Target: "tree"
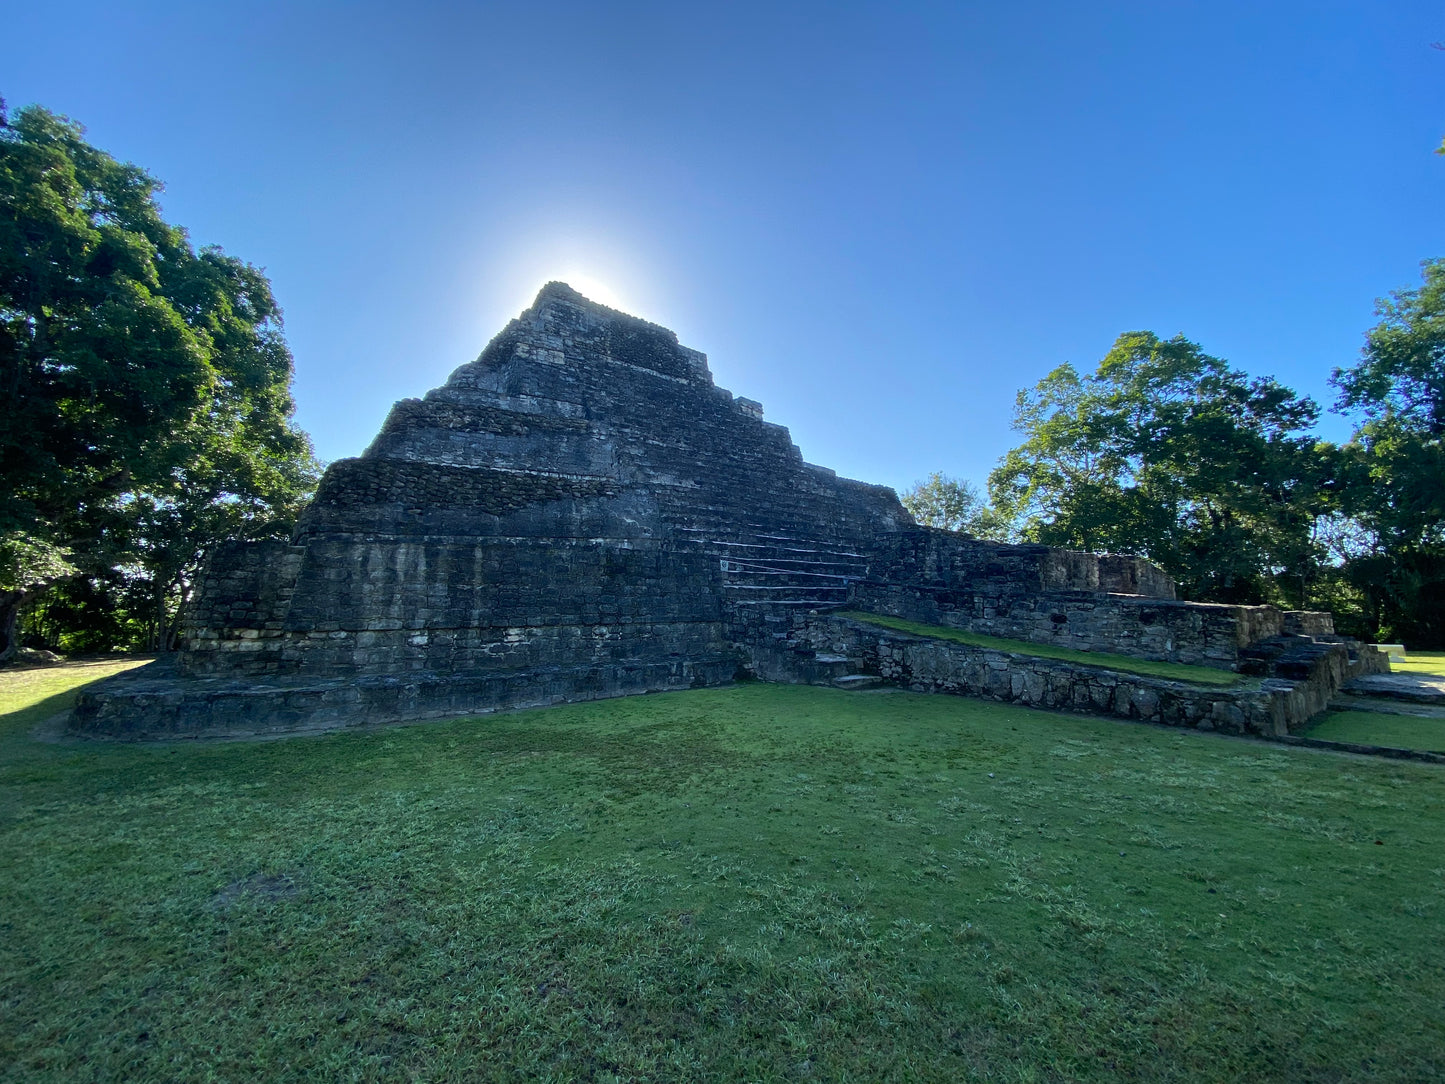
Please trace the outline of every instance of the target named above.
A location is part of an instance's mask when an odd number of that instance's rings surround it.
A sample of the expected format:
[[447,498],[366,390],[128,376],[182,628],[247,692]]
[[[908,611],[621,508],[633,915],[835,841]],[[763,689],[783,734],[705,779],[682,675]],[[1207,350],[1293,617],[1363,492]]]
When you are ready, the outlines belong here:
[[1361,418],[1346,452],[1353,472],[1347,490],[1349,512],[1362,524],[1371,540],[1369,552],[1355,557],[1348,565],[1357,584],[1368,594],[1379,611],[1385,632],[1423,646],[1445,645],[1445,259],[1424,262],[1420,288],[1396,292],[1376,303],[1380,322],[1368,332],[1361,358],[1352,368],[1336,370],[1332,379],[1340,394],[1339,408]]
[[[0,562],[31,569],[30,583],[0,593],[0,661],[15,651],[14,614],[27,597],[65,576],[129,568],[153,579],[159,592],[171,592],[202,550],[241,523],[279,531],[316,474],[307,439],[290,421],[291,358],[282,335],[280,313],[263,273],[212,248],[194,251],[184,230],[164,222],[156,198],[161,186],[150,175],[87,144],[82,127],[35,105],[17,111],[12,124],[0,101]],[[65,556],[58,562],[35,564],[19,546]]]
[[[67,553],[42,539],[30,540],[17,530],[0,537],[0,623],[0,641],[7,645],[16,644],[16,622],[20,607],[48,584],[73,575],[77,569],[69,562]],[[14,654],[14,646],[0,659]]]
[[972,483],[935,472],[927,479],[917,483],[899,498],[913,518],[921,525],[966,533],[980,538],[1003,538],[1007,527],[992,511]]
[[1315,520],[1331,512],[1333,448],[1318,444],[1306,431],[1318,419],[1318,406],[1269,378],[1252,379],[1181,336],[1165,341],[1146,331],[1122,334],[1093,374],[1084,375],[1064,364],[1017,397],[1014,425],[1027,439],[1005,456],[989,480],[992,504],[1030,540],[1085,550],[1133,553],[1150,558],[1176,578],[1187,597],[1257,602],[1281,590],[1302,602],[1321,551],[1312,534]]

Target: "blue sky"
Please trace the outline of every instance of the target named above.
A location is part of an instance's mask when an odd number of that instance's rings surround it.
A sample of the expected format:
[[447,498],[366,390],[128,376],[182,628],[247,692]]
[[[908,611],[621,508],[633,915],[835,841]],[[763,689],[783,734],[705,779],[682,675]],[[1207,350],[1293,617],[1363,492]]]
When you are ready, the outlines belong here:
[[[478,351],[552,277],[676,330],[684,343],[708,353],[717,383],[764,403],[769,419],[789,426],[807,458],[851,476],[902,487],[936,469],[980,481],[1016,439],[1009,426],[1014,394],[1065,360],[1090,368],[1123,330],[1183,333],[1216,355],[1328,402],[1330,369],[1355,360],[1377,296],[1417,282],[1420,260],[1445,255],[1445,158],[1433,155],[1445,123],[1445,5],[1434,2],[1283,3],[611,4],[4,3],[0,90],[12,108],[35,101],[86,124],[93,142],[162,179],[167,217],[269,272],[296,359],[298,418],[327,460],[360,453],[395,399],[423,394]],[[1347,436],[1346,422],[1326,420],[1324,435]]]

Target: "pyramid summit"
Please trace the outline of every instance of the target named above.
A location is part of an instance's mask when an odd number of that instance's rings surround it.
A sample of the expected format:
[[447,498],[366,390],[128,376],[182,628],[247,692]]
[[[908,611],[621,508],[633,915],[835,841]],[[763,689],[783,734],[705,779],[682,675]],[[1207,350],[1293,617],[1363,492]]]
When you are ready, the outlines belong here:
[[[643,692],[725,684],[745,675],[792,682],[878,678],[972,692],[969,659],[952,678],[899,673],[885,631],[838,615],[858,610],[993,634],[1224,667],[1238,665],[1240,648],[1283,632],[1285,618],[1270,607],[1211,607],[1173,601],[1173,583],[1145,561],[979,541],[915,525],[891,489],[846,479],[805,461],[786,428],[763,419],[762,406],[714,385],[705,354],[682,345],[670,330],[590,301],[561,282],[550,282],[480,353],[424,397],[399,401],[364,454],[331,464],[289,542],[226,543],[208,558],[176,658],[100,684],[80,699],[72,725],[82,732],[132,738],[271,733],[447,716]],[[975,683],[1026,703],[1073,696],[1072,687],[990,678],[979,671]],[[1265,703],[1240,712],[1245,730],[1277,725],[1280,708]],[[1143,718],[1148,712],[1110,691],[1110,707]]]

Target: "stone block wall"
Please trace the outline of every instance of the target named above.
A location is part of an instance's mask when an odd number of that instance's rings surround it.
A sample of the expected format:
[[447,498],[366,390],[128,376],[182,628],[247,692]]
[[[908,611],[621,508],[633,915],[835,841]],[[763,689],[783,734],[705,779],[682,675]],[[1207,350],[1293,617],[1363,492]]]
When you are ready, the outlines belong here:
[[282,628],[306,549],[276,541],[223,543],[211,553],[196,587],[195,599],[187,614],[187,627],[260,631],[274,631]]
[[1155,598],[1172,599],[1176,598],[1176,586],[1173,580],[1161,569],[1149,562],[1136,557],[1111,554],[1102,554],[1097,557],[1099,572],[1099,589],[1107,593],[1134,594]]
[[1307,611],[1285,611],[1282,616],[1283,620],[1282,628],[1284,633],[1316,637],[1334,637],[1335,631],[1332,614],[1327,612]]
[[555,539],[547,546],[518,545],[513,541],[432,539],[410,540],[317,539],[301,551],[284,611],[243,622],[208,614],[206,623],[190,626],[182,670],[195,675],[328,675],[531,670],[553,666],[608,665],[636,658],[719,658],[733,653],[723,627],[716,569],[704,554],[672,544],[646,540]]
[[[863,671],[910,690],[965,695],[1039,708],[1109,715],[1172,726],[1269,737],[1287,736],[1324,709],[1331,695],[1344,681],[1377,665],[1372,648],[1354,656],[1344,644],[1319,645],[1303,668],[1291,678],[1252,679],[1233,687],[1202,686],[900,633],[831,615],[809,615],[796,621],[792,642],[812,652],[847,657]],[[767,677],[785,681],[787,669],[773,658]]]
[[979,606],[960,624],[958,614],[951,614],[943,623],[981,633],[1090,651],[1104,651],[1144,658],[1233,669],[1243,647],[1280,632],[1280,613],[1272,608],[1190,603],[1125,596],[1056,593],[1008,600],[1007,608]]
[[[1283,616],[1275,608],[1176,602],[1173,581],[1155,567],[1139,559],[973,541],[948,532],[917,529],[903,532],[871,560],[865,577],[851,587],[847,605],[853,608],[1000,637],[1046,643],[1088,651],[1106,651],[1149,659],[1233,668],[1243,647],[1281,632]],[[1109,593],[1112,585],[1135,588],[1129,593]]]

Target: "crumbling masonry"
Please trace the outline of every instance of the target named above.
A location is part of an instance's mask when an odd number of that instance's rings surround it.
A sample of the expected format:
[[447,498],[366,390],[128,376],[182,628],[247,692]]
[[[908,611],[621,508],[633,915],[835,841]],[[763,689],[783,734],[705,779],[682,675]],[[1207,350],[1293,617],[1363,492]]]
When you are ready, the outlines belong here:
[[[71,725],[84,733],[135,738],[277,733],[486,712],[532,705],[729,683],[742,676],[857,685],[880,679],[905,686],[1240,732],[1283,734],[1317,712],[1342,679],[1384,666],[1374,651],[1329,636],[1328,615],[1285,615],[1271,608],[1174,602],[1174,584],[1156,568],[1137,559],[981,542],[915,525],[890,489],[848,480],[804,461],[784,427],[764,421],[761,405],[714,386],[704,355],[680,345],[671,331],[593,303],[553,282],[480,355],[423,399],[399,402],[364,455],[332,464],[289,543],[234,543],[218,549],[207,565],[177,659],[109,680],[82,697]],[[1259,679],[1232,693],[905,636],[837,616],[847,610],[869,611],[1000,636],[1254,672]]]

